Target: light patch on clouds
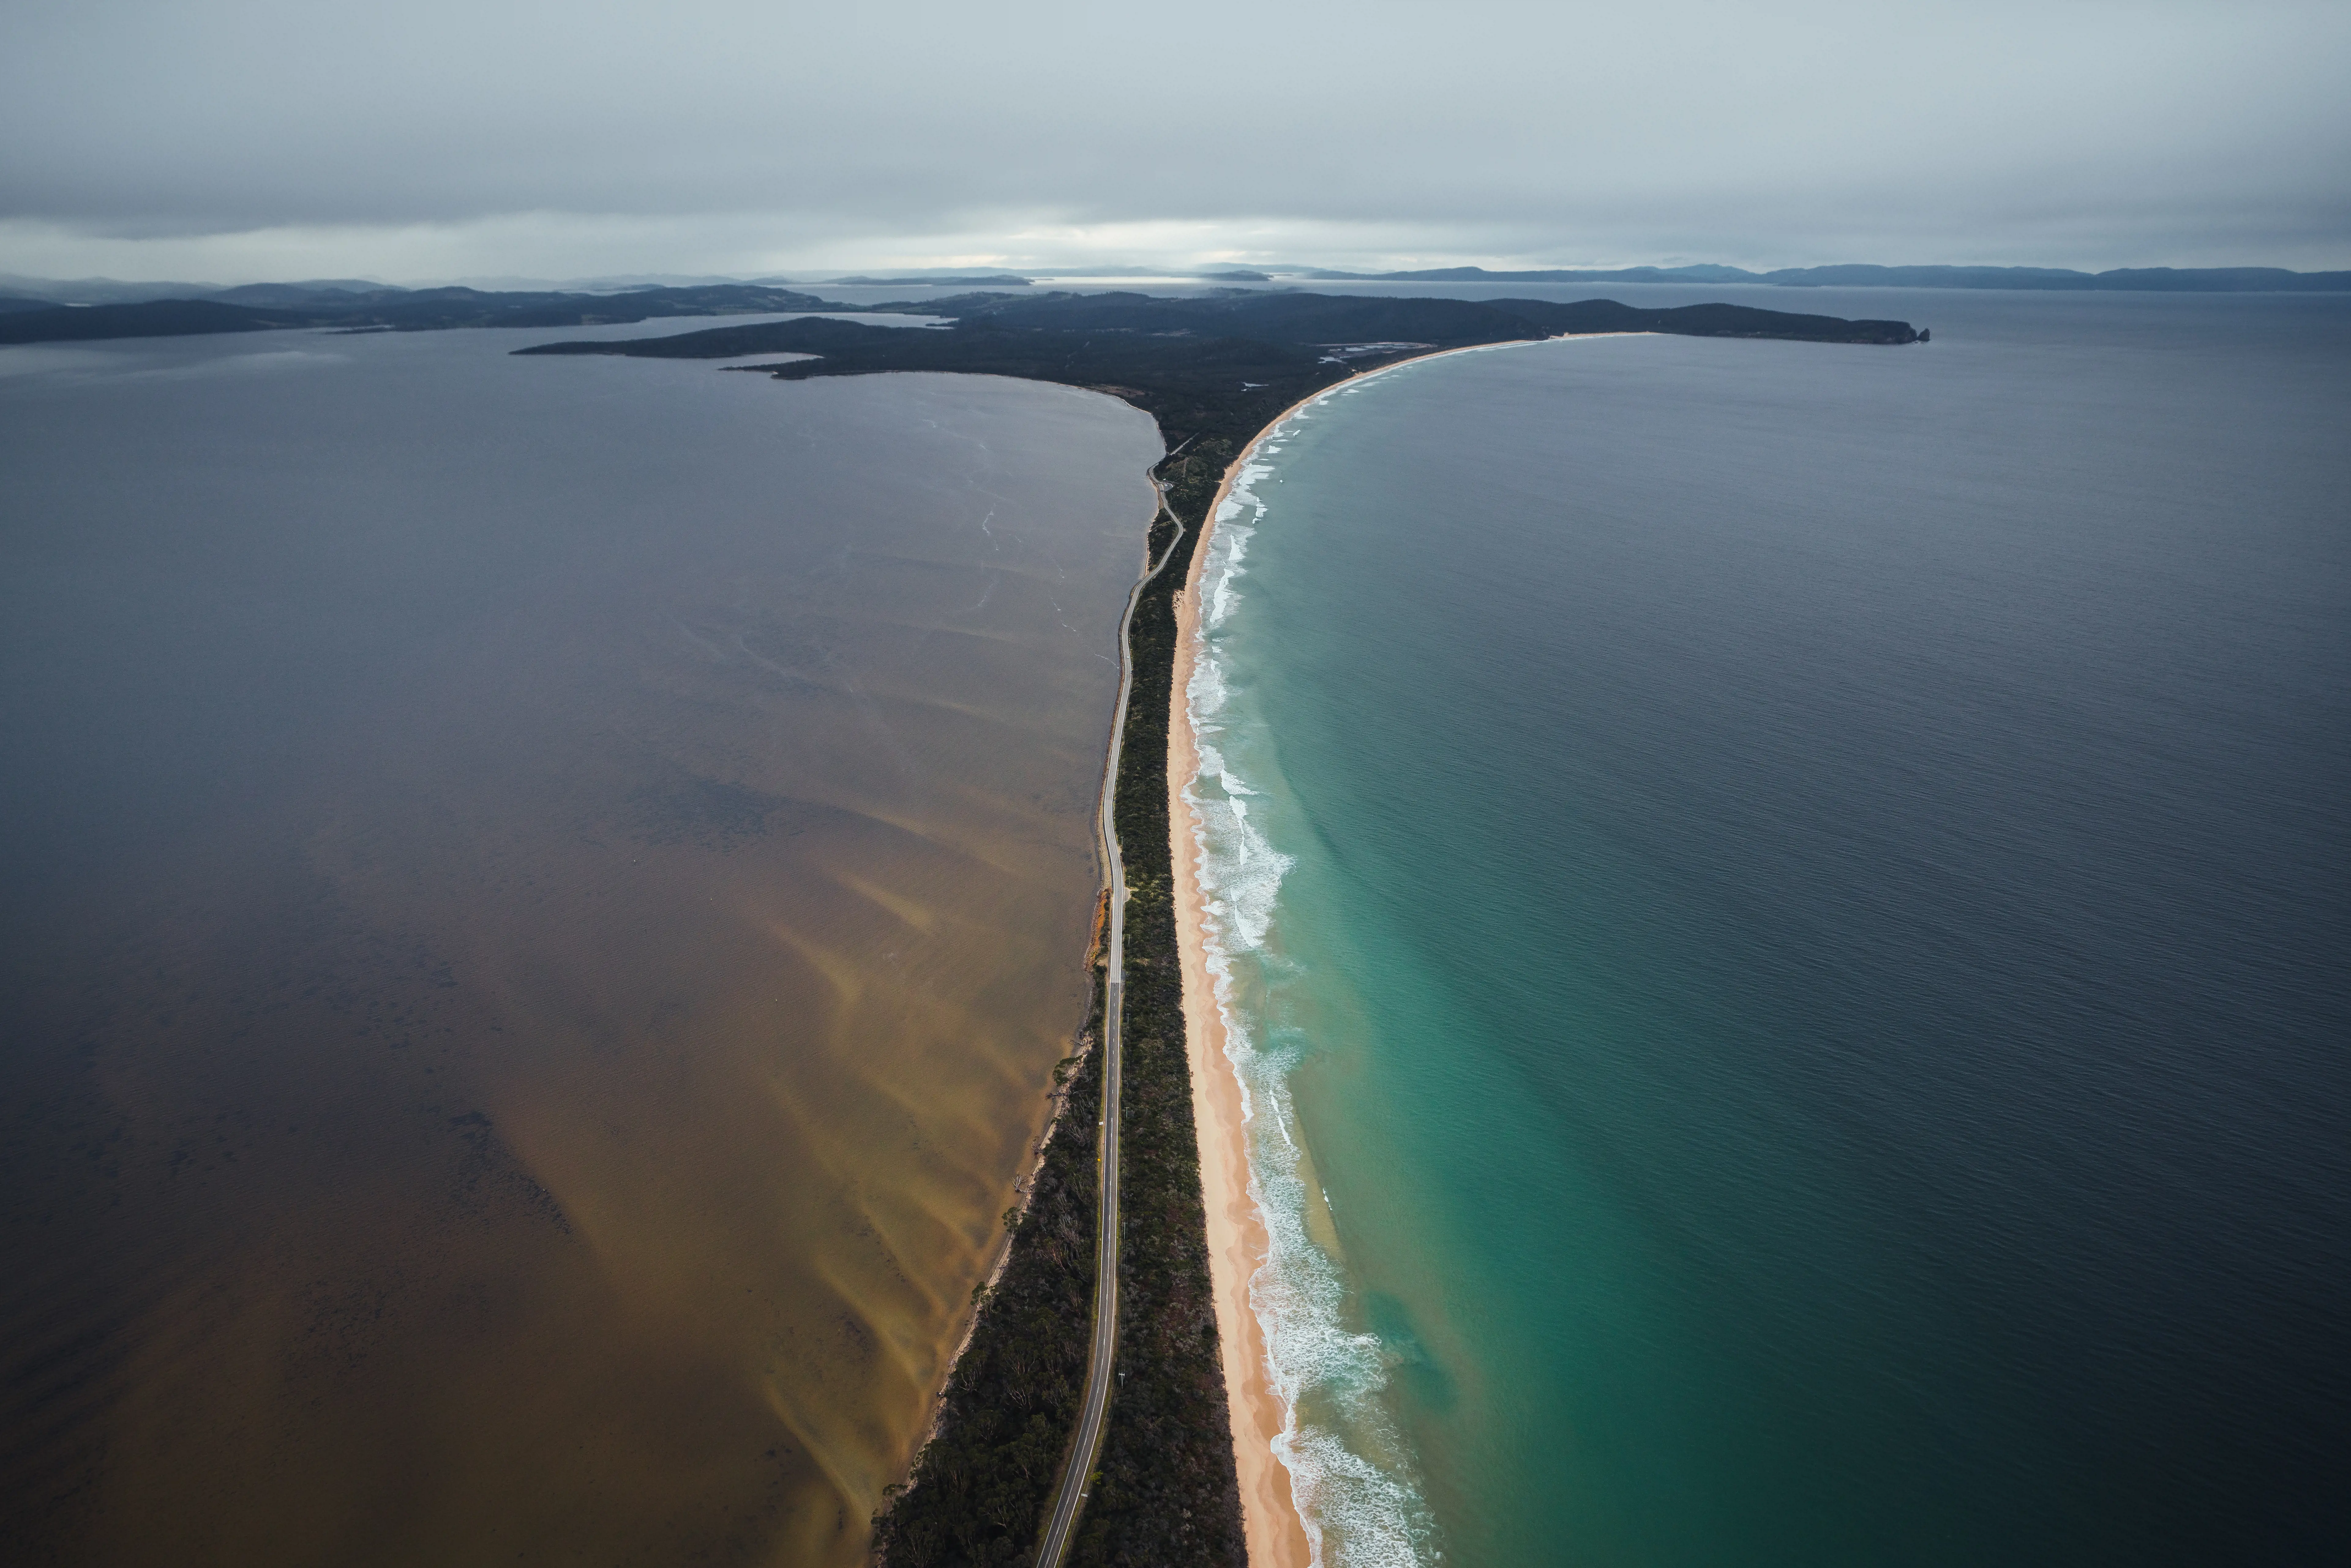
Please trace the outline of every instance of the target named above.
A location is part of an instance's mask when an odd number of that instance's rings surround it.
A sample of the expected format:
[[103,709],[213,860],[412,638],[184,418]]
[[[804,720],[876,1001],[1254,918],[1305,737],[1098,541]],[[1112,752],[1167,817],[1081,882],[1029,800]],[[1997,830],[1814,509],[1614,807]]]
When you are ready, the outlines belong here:
[[430,1],[368,9],[266,1],[16,0],[0,21],[0,271],[219,280],[360,275],[405,281],[497,273],[563,277],[635,271],[784,275],[875,267],[1300,261],[1345,265],[1902,262],[2351,266],[2351,7],[2330,4],[2068,4],[1684,5],[1205,4],[1176,11],[1070,5],[814,9],[731,0],[627,5]]

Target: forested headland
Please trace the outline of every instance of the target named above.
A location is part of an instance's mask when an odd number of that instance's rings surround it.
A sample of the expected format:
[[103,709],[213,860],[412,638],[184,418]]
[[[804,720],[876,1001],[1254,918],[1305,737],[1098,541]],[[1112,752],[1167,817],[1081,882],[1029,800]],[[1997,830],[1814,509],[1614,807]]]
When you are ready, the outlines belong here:
[[813,316],[650,338],[544,344],[516,350],[524,355],[594,355],[721,360],[794,351],[816,358],[755,368],[785,381],[887,371],[950,371],[1050,381],[1118,395],[1154,415],[1172,450],[1186,440],[1227,439],[1235,450],[1291,402],[1364,370],[1437,350],[1567,335],[1639,332],[1895,346],[1919,340],[1910,324],[1780,312],[1719,303],[1647,310],[1604,299],[1576,302],[1352,297],[1237,290],[1203,297],[1159,298],[1133,293],[1017,295],[992,293],[866,307],[864,311],[952,317],[950,324],[918,328],[884,326]]

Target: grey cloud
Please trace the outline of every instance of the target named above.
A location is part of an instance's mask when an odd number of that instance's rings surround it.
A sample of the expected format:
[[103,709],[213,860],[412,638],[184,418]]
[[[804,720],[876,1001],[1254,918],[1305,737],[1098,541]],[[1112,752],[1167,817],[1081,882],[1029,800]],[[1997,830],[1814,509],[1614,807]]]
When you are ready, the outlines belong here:
[[1006,250],[1024,229],[1151,224],[1351,227],[1573,258],[1706,248],[1727,258],[1846,259],[1837,244],[1879,246],[1865,258],[2118,261],[2351,260],[2351,124],[2339,87],[2351,62],[2351,13],[2339,5],[1888,5],[1678,6],[1289,5],[813,7],[708,1],[656,6],[422,3],[396,8],[17,0],[0,19],[0,217],[76,234],[132,237],[507,221],[531,214],[622,223],[713,254],[630,257],[625,264],[698,268],[763,224],[774,247],[946,237]]

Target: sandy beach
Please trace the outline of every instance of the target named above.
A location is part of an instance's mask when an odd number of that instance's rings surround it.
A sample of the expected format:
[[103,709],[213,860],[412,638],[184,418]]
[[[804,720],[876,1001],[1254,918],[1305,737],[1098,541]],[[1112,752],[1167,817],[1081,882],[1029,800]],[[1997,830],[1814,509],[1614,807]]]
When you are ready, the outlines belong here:
[[1313,1557],[1286,1471],[1272,1448],[1285,1427],[1285,1410],[1270,1380],[1263,1329],[1249,1303],[1249,1282],[1268,1254],[1266,1229],[1251,1197],[1241,1088],[1226,1051],[1225,1032],[1207,964],[1194,819],[1183,793],[1197,772],[1197,753],[1186,697],[1197,649],[1199,589],[1217,516],[1238,476],[1263,440],[1301,408],[1389,370],[1448,354],[1511,345],[1491,344],[1412,357],[1335,384],[1293,404],[1253,437],[1228,468],[1209,509],[1176,609],[1178,630],[1172,692],[1168,778],[1176,904],[1187,1040],[1215,1301],[1250,1563],[1256,1568],[1308,1568]]
[[[1268,1253],[1264,1227],[1250,1196],[1241,1091],[1228,1058],[1202,941],[1201,905],[1190,815],[1182,792],[1197,770],[1197,756],[1185,695],[1195,664],[1198,591],[1207,529],[1177,604],[1178,634],[1173,687],[1169,767],[1170,820],[1178,837],[1173,859],[1185,1015],[1215,1305],[1251,1568],[1308,1568],[1310,1546],[1292,1498],[1289,1475],[1275,1457],[1273,1444],[1284,1427],[1284,1409],[1270,1381],[1263,1333],[1249,1300],[1249,1281]],[[1230,475],[1216,503],[1221,506]]]

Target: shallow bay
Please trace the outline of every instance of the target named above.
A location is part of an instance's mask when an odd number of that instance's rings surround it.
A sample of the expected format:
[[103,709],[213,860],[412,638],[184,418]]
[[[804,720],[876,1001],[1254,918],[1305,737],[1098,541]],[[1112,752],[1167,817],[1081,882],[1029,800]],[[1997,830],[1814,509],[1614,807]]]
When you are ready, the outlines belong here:
[[121,1562],[854,1561],[881,1488],[904,1469],[1085,1002],[1080,967],[1095,882],[1089,821],[1115,684],[1115,622],[1150,513],[1151,422],[1105,397],[1027,383],[925,376],[782,385],[705,366],[507,358],[548,332],[334,337],[301,333],[0,357],[5,635],[5,1162],[6,1529],[59,1559]]

